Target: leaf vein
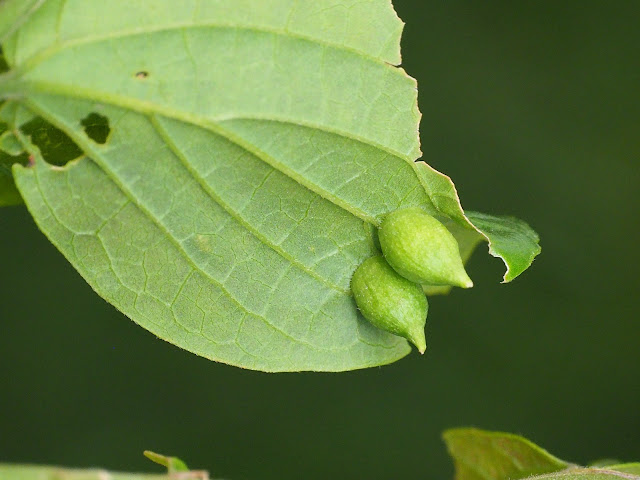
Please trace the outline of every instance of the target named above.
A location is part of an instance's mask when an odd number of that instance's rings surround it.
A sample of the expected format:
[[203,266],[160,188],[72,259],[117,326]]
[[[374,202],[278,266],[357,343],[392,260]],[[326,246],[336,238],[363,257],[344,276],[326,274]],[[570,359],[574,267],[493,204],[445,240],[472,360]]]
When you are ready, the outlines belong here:
[[[256,228],[241,217],[239,213],[232,208],[218,196],[218,195],[190,165],[183,153],[174,142],[164,127],[160,125],[155,116],[151,116],[151,123],[176,157],[195,179],[199,185],[206,193],[211,198],[229,215],[253,235],[257,239],[266,246],[270,248],[299,269],[328,287],[338,292],[349,296],[351,292],[336,285],[319,275],[311,269],[307,267],[259,232]],[[265,183],[268,176],[262,181]]]

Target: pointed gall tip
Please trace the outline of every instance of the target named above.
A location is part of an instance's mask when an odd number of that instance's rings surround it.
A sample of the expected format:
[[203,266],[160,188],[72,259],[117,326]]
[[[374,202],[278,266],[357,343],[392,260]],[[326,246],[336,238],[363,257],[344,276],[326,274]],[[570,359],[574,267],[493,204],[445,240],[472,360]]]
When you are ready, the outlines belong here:
[[468,288],[472,288],[474,284],[473,283],[473,282],[464,269],[462,269],[459,274],[456,282],[455,285],[459,287],[467,289]]
[[424,329],[422,328],[417,329],[409,335],[408,340],[415,345],[421,355],[426,351],[426,341]]

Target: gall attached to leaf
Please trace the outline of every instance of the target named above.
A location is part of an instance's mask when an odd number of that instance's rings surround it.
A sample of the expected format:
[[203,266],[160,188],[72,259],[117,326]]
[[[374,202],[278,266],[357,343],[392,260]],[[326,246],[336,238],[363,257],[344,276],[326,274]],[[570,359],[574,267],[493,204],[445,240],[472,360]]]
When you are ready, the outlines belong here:
[[383,219],[378,232],[379,239],[382,251],[387,261],[396,272],[408,279],[423,285],[450,285],[465,288],[473,287],[473,283],[465,271],[461,258],[457,241],[442,223],[418,207],[397,210],[390,213]]
[[357,305],[364,317],[377,327],[394,334],[405,338],[415,345],[422,354],[426,348],[426,342],[424,330],[428,309],[427,299],[420,285],[410,281],[396,273],[382,256],[375,256],[364,261],[356,270],[352,278],[351,287]]

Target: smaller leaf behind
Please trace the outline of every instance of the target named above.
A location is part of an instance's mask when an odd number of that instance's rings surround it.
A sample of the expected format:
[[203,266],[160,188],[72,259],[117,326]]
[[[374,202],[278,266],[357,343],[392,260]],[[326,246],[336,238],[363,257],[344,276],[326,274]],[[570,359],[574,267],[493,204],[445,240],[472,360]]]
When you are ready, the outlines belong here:
[[443,438],[453,459],[455,468],[455,480],[515,480],[532,476],[555,472],[565,469],[571,465],[553,456],[543,449],[523,437],[512,434],[497,432],[491,432],[470,428],[461,428],[444,431]]
[[507,272],[505,273],[503,283],[510,282],[530,266],[534,259],[541,251],[538,234],[524,221],[510,216],[497,216],[476,212],[467,212],[467,216],[472,223],[488,237],[490,244],[489,254],[506,260]]
[[[475,212],[463,211],[461,203],[455,187],[450,178],[421,161],[414,163],[416,173],[436,210],[464,228],[474,229],[477,233],[489,243],[489,254],[502,259],[507,269],[502,282],[507,283],[513,280],[528,268],[541,250],[537,233],[527,224],[519,219],[507,216],[497,216]],[[452,230],[460,245],[462,258],[465,260],[464,244],[474,240],[474,234],[466,233],[467,240],[462,241],[458,233]],[[446,291],[427,291],[427,294],[446,293]],[[472,243],[469,255],[476,245]],[[451,229],[448,223],[447,227]]]

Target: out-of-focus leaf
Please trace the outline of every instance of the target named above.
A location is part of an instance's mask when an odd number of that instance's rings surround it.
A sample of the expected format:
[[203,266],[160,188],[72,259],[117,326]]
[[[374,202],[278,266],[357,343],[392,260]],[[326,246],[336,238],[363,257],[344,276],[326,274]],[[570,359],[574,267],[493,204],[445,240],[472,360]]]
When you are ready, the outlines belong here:
[[455,466],[455,480],[514,480],[566,469],[571,465],[553,456],[543,449],[524,438],[513,434],[498,432],[491,432],[470,428],[461,428],[444,431],[443,437]]
[[43,466],[0,464],[0,479],[5,480],[208,480],[208,474],[204,471],[198,471],[180,472],[179,476],[171,474],[156,474],[113,472],[100,469],[74,469],[51,466]]

